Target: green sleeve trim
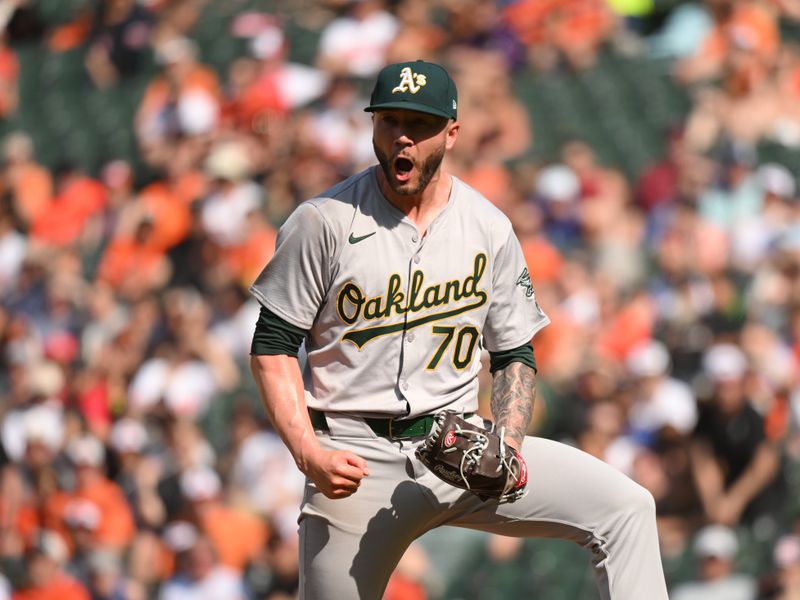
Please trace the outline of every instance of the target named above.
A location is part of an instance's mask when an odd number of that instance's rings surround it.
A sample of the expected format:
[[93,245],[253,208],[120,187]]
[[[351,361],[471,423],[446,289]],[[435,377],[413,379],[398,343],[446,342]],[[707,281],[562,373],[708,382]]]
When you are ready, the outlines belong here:
[[285,355],[297,357],[299,349],[308,332],[286,321],[262,306],[256,326],[251,346],[251,355]]
[[537,369],[532,344],[528,343],[519,347],[509,350],[498,352],[490,352],[490,371],[493,375],[497,371],[504,369],[513,362],[521,362],[536,371]]

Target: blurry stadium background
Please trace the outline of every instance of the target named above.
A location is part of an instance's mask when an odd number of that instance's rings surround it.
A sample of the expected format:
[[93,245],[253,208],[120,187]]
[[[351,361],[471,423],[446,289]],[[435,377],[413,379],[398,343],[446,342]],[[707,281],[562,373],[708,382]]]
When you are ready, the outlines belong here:
[[[294,598],[297,590],[296,522],[303,480],[265,419],[246,363],[258,307],[246,290],[270,256],[278,227],[297,204],[373,162],[369,116],[363,112],[373,76],[387,62],[423,58],[446,64],[459,85],[461,137],[446,166],[508,213],[523,244],[539,302],[554,322],[535,341],[540,387],[531,433],[571,443],[614,465],[648,488],[656,498],[664,566],[673,599],[794,599],[800,597],[800,269],[800,0],[0,0],[0,526],[0,599],[77,599]],[[510,539],[454,529],[439,529],[412,545],[389,584],[386,600],[545,598],[549,600],[596,600],[587,551],[567,542]],[[482,410],[487,411],[488,377],[481,385]]]

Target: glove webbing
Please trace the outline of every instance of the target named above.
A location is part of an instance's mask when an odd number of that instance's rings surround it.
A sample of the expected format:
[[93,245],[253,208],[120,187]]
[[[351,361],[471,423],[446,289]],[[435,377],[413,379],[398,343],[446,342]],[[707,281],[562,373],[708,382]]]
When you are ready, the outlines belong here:
[[[455,434],[472,440],[472,446],[463,453],[459,468],[459,473],[466,488],[472,490],[468,479],[465,473],[465,469],[472,465],[479,463],[484,452],[489,442],[488,437],[481,432],[462,429],[457,423],[455,426]],[[508,490],[512,490],[519,481],[519,476],[515,474],[514,470],[506,457],[506,445],[504,440],[505,426],[500,430],[500,458],[501,462],[496,469],[499,473],[505,466],[506,470],[513,479],[514,485],[509,486]],[[443,453],[450,453],[459,449],[454,446],[444,450]],[[508,498],[503,497],[500,501],[507,501],[518,496],[515,494]],[[512,455],[512,462],[518,462],[516,456]]]
[[[464,451],[459,466],[459,474],[466,490],[472,490],[466,471],[470,465],[479,464],[483,455],[490,442],[488,436],[483,432],[463,428],[456,422],[452,431],[454,435],[458,435],[471,441],[470,447]],[[507,503],[521,498],[527,494],[526,487],[516,489],[522,475],[520,467],[520,459],[515,452],[510,457],[506,457],[505,427],[501,427],[499,439],[500,463],[495,469],[499,473],[504,467],[511,478],[513,484],[507,486],[502,496],[498,499],[499,503]],[[439,436],[445,419],[445,412],[443,411],[435,416],[433,425],[426,444]],[[442,453],[447,454],[458,451],[459,447],[455,446],[442,449]],[[481,498],[485,499],[484,495],[478,494]]]
[[[457,423],[455,426],[455,434],[472,440],[472,444],[470,448],[463,453],[459,467],[459,473],[465,485],[466,489],[471,490],[471,487],[465,473],[465,469],[470,465],[478,464],[489,442],[488,437],[481,432],[462,429]],[[454,446],[442,451],[448,453],[459,449]]]

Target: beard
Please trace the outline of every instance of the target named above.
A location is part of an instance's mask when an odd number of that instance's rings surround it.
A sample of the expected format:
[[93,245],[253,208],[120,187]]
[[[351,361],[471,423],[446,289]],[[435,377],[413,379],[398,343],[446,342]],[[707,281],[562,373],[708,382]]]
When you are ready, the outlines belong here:
[[[446,149],[444,143],[430,154],[417,169],[418,173],[418,179],[415,185],[412,180],[400,183],[396,181],[392,175],[393,161],[390,161],[389,157],[378,148],[373,139],[373,146],[375,154],[385,176],[386,181],[392,190],[399,195],[410,196],[418,195],[428,186],[432,179],[439,169],[444,158]],[[417,163],[404,156],[408,160],[412,162],[416,168]]]

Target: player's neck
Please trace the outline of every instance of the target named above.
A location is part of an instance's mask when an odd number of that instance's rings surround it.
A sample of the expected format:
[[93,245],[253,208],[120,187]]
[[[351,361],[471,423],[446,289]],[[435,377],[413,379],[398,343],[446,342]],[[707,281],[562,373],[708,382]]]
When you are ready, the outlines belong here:
[[406,215],[409,220],[413,222],[421,233],[425,233],[428,227],[447,205],[452,187],[452,176],[440,169],[421,193],[413,195],[398,194],[392,190],[386,181],[383,172],[378,168],[377,175],[380,190],[388,201]]

